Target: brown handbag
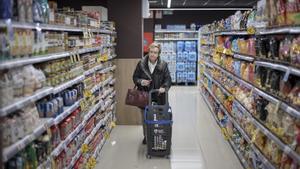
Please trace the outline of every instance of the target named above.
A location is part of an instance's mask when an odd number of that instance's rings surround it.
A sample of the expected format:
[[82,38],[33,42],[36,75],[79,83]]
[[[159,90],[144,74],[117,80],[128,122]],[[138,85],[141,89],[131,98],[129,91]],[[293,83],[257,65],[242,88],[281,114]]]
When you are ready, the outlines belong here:
[[128,90],[126,98],[126,103],[127,105],[136,106],[142,108],[146,107],[148,105],[149,99],[149,93],[145,91],[142,91],[138,90],[136,86],[132,89],[128,89]]

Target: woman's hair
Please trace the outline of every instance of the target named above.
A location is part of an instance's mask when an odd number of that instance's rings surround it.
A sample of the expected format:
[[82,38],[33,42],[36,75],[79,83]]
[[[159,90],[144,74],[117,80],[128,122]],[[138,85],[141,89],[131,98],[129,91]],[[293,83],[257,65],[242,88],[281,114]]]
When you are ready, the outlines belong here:
[[151,50],[149,49],[158,48],[159,50],[159,56],[161,52],[161,45],[158,43],[154,42],[150,44],[148,50],[149,51]]

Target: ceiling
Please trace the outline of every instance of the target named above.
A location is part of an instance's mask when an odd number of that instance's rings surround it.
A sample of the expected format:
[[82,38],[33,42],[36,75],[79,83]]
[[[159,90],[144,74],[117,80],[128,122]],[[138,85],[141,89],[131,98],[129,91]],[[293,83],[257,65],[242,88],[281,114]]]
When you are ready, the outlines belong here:
[[[256,4],[257,0],[171,0],[171,8],[228,8],[247,7],[252,7]],[[169,0],[149,0],[150,6],[150,8],[167,8],[167,1]]]

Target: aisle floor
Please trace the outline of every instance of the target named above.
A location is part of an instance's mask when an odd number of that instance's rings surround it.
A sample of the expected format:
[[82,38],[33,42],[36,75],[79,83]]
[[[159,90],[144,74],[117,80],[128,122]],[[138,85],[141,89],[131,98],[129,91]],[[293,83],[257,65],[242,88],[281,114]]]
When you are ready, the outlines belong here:
[[209,110],[206,105],[197,88],[198,87],[172,87],[169,94],[170,105],[172,106],[174,123],[173,127],[172,150],[171,159],[157,158],[147,159],[145,155],[146,151],[146,146],[141,144],[142,138],[142,126],[125,126],[119,125],[113,129],[110,139],[106,143],[101,152],[96,169],[242,169],[241,165],[230,146],[224,139],[219,128],[211,115]]

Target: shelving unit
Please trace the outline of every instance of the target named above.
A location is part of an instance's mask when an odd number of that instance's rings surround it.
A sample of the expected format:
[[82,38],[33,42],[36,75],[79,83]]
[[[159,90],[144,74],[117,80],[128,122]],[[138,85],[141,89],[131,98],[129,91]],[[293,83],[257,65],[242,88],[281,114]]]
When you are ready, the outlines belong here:
[[[69,146],[80,133],[85,132],[85,127],[92,127],[90,132],[81,144],[75,154],[71,157],[70,162],[64,168],[69,169],[73,167],[83,155],[87,158],[96,158],[104,143],[107,137],[101,139],[101,144],[90,155],[82,151],[82,146],[87,145],[95,139],[100,133],[100,128],[107,128],[106,134],[109,134],[113,127],[111,123],[115,123],[115,114],[116,104],[115,100],[116,92],[113,86],[117,82],[113,74],[117,68],[114,63],[113,59],[117,56],[112,48],[117,45],[114,41],[115,31],[105,30],[93,28],[76,27],[46,24],[32,23],[24,23],[7,20],[0,20],[0,28],[9,28],[43,32],[43,31],[54,32],[52,31],[62,32],[75,33],[77,37],[79,33],[105,36],[102,40],[100,45],[94,45],[84,46],[61,52],[30,56],[14,57],[13,59],[1,60],[0,67],[0,71],[5,71],[30,65],[36,66],[40,64],[51,63],[61,59],[68,59],[74,55],[80,60],[80,64],[83,64],[83,55],[97,54],[96,62],[83,69],[83,73],[71,79],[57,85],[46,85],[29,96],[23,97],[16,99],[11,103],[0,108],[0,117],[5,118],[9,115],[11,115],[31,104],[38,108],[38,103],[44,100],[61,96],[63,92],[74,88],[74,86],[88,82],[88,78],[97,74],[108,77],[98,83],[93,82],[91,91],[92,95],[98,96],[99,101],[95,104],[91,103],[89,107],[85,107],[91,96],[87,90],[86,85],[82,85],[82,96],[76,100],[73,104],[66,106],[64,103],[62,112],[50,118],[39,117],[40,122],[35,126],[34,130],[29,133],[12,144],[4,148],[2,153],[3,161],[7,163],[29,146],[35,144],[38,139],[43,135],[47,134],[54,127],[59,127],[67,119],[72,116],[75,111],[79,111],[82,117],[80,122],[77,126],[73,126],[72,130],[65,138],[60,140],[59,144],[55,147],[51,147],[51,152],[43,162],[39,162],[37,168],[39,169],[52,168],[56,157],[60,156],[62,152],[67,152]],[[90,126],[91,119],[95,119],[101,113],[106,116],[101,118],[99,122]],[[71,62],[75,62],[75,58],[71,58]],[[75,89],[79,93],[80,89]],[[48,143],[52,144],[51,139]],[[107,43],[107,36],[109,36]],[[101,91],[100,93],[95,91]],[[91,36],[90,38],[95,38]]]
[[154,40],[159,41],[195,41],[199,39],[197,38],[157,38]]
[[112,31],[96,29],[82,28],[68,26],[56,25],[47,24],[33,23],[27,23],[17,22],[9,20],[0,20],[0,28],[4,28],[8,26],[9,25],[13,28],[32,29],[36,29],[54,31],[60,31],[77,32],[81,32],[88,31],[93,33],[112,34],[116,34],[116,32]]
[[[235,86],[248,89],[247,97],[259,97],[265,100],[269,103],[273,105],[275,112],[268,112],[274,116],[280,111],[282,118],[288,116],[296,120],[300,120],[300,109],[284,98],[277,93],[272,92],[258,85],[256,81],[245,75],[236,73],[237,67],[233,64],[243,63],[247,66],[251,64],[254,68],[253,76],[256,77],[255,73],[258,67],[263,67],[272,70],[276,70],[280,72],[282,77],[287,80],[290,76],[296,77],[300,77],[300,70],[291,63],[282,62],[259,56],[243,54],[230,48],[226,49],[221,43],[226,37],[230,37],[235,40],[240,38],[243,40],[255,37],[279,35],[283,36],[287,34],[290,36],[295,36],[300,34],[300,26],[287,26],[285,27],[257,28],[251,31],[245,30],[217,31],[203,32],[200,28],[199,33],[199,54],[198,63],[200,77],[199,75],[198,83],[201,89],[201,94],[209,108],[215,120],[222,130],[227,130],[217,117],[216,114],[220,109],[224,114],[224,119],[228,118],[229,123],[240,133],[240,139],[244,139],[250,147],[250,153],[254,153],[257,159],[262,162],[263,168],[274,169],[279,168],[278,161],[274,162],[275,159],[270,159],[270,152],[266,152],[266,148],[262,149],[260,145],[256,141],[258,133],[254,134],[254,130],[264,136],[266,144],[272,142],[274,151],[287,155],[287,158],[291,159],[296,167],[300,165],[300,155],[296,149],[297,142],[294,140],[293,145],[287,143],[282,139],[283,135],[280,135],[273,130],[277,129],[270,128],[270,123],[257,117],[258,111],[255,104],[251,110],[246,106],[245,100],[240,101]],[[246,158],[234,144],[229,137],[229,142],[244,168],[250,168],[255,162],[244,160]],[[236,106],[242,114],[236,114],[237,110],[232,108],[228,104]],[[243,128],[250,125],[255,127],[250,129],[253,133],[248,133],[249,128]],[[215,104],[218,105],[213,109]],[[233,43],[231,39],[230,44]],[[255,100],[256,103],[260,101]]]

